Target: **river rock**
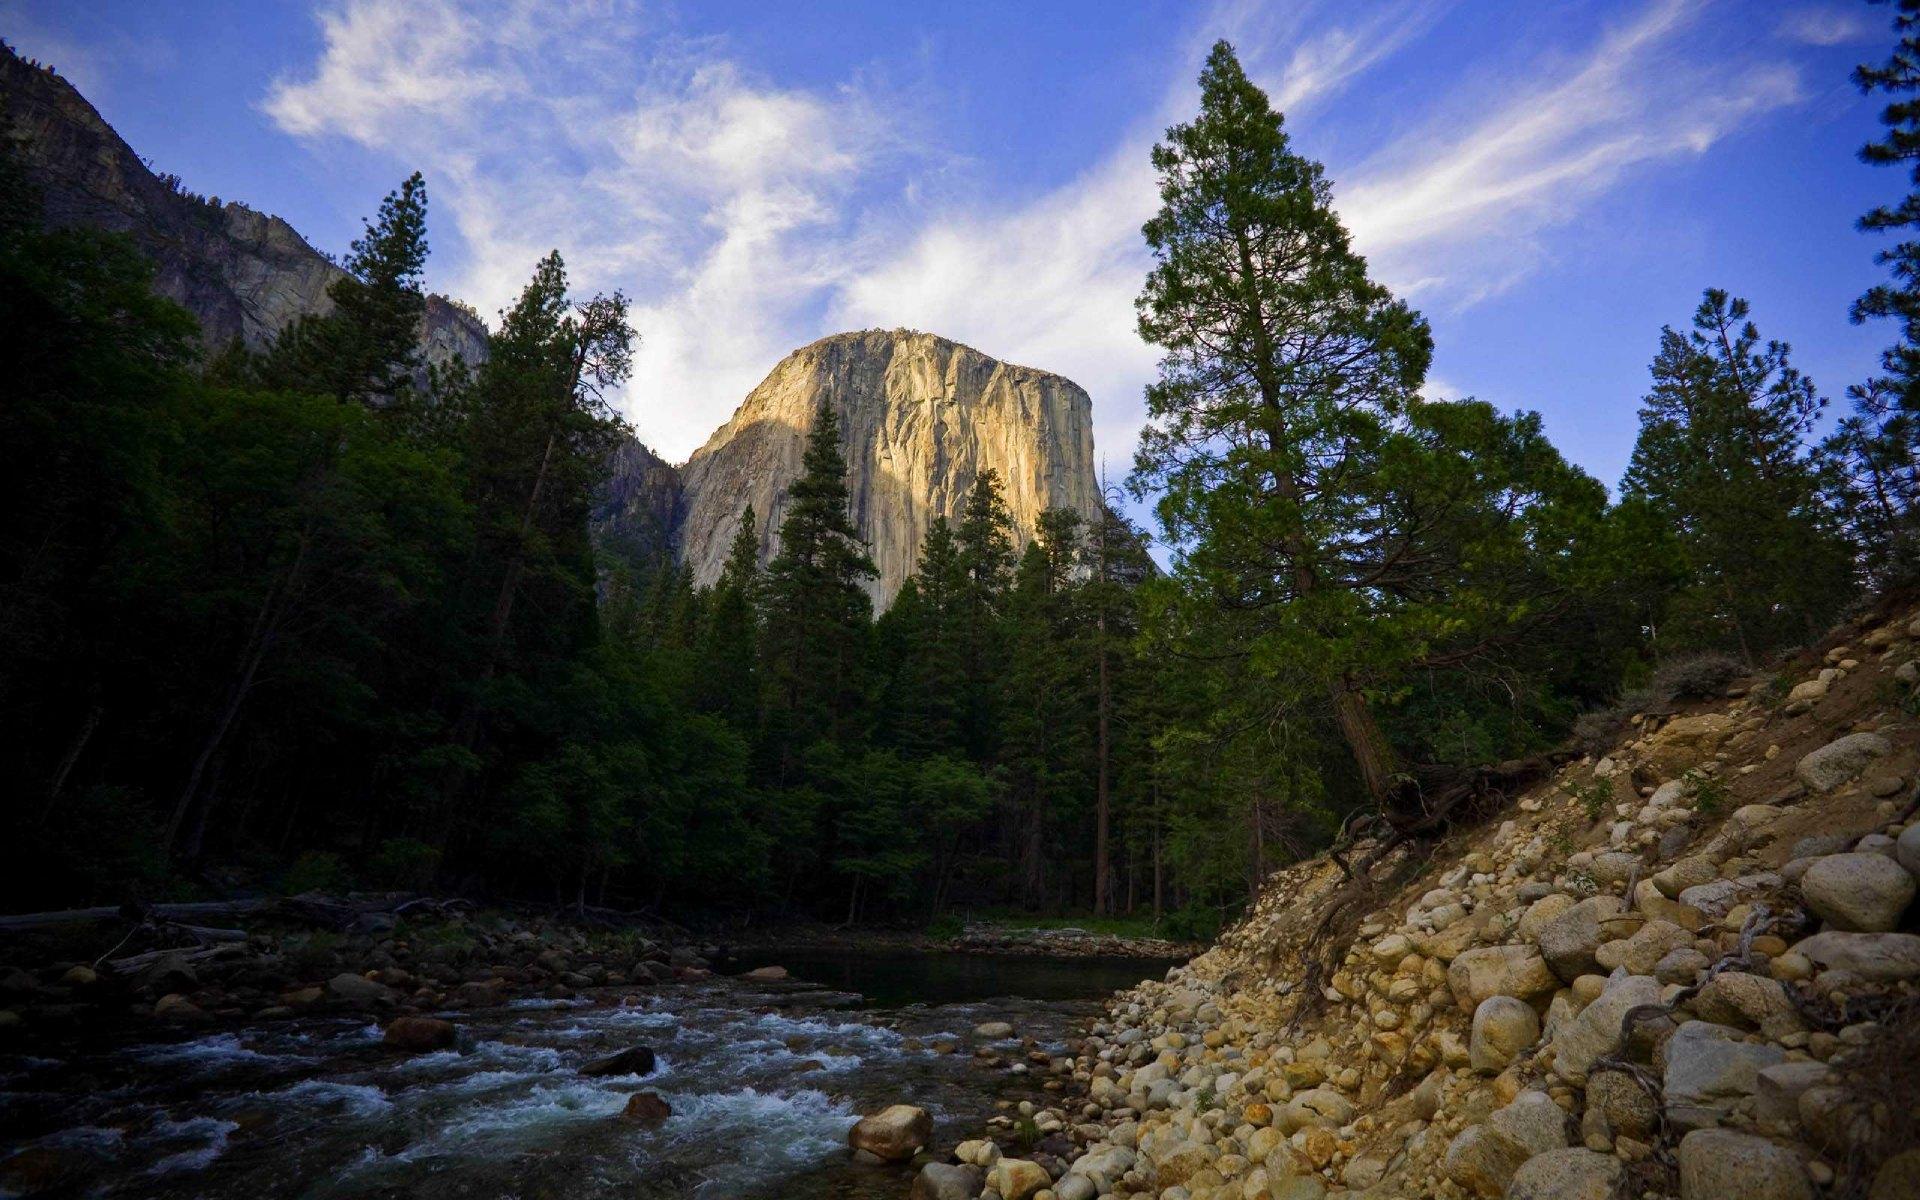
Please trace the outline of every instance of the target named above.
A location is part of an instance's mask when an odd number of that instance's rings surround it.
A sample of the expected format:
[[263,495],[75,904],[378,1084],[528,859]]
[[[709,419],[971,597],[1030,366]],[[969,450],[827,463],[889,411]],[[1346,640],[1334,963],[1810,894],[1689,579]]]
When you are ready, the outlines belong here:
[[197,1006],[185,995],[178,993],[169,993],[158,1000],[154,1005],[153,1014],[156,1018],[179,1023],[198,1023],[209,1019],[206,1013]]
[[1554,1035],[1554,1070],[1575,1084],[1583,1082],[1593,1062],[1612,1051],[1619,1040],[1622,1019],[1629,1010],[1640,1005],[1658,1003],[1662,986],[1651,976],[1624,975],[1610,980],[1602,993],[1572,1020],[1565,1023]]
[[916,1177],[910,1193],[910,1200],[973,1200],[981,1191],[985,1174],[979,1167],[967,1164],[928,1163]]
[[1896,860],[1911,874],[1920,877],[1920,822],[1915,822],[1902,832],[1896,843]]
[[1725,1129],[1697,1129],[1683,1136],[1678,1152],[1681,1200],[1812,1200],[1814,1191],[1799,1156],[1761,1137]]
[[1810,909],[1838,930],[1880,932],[1894,929],[1916,890],[1915,878],[1900,864],[1876,852],[1831,855],[1813,862],[1801,879],[1801,890]]
[[1793,946],[1791,952],[1802,956],[1823,970],[1841,970],[1870,983],[1892,983],[1920,977],[1920,935],[1896,932],[1864,932],[1826,931],[1801,940]]
[[359,1007],[390,1006],[397,1003],[398,997],[394,991],[384,985],[356,974],[342,973],[330,979],[326,986],[328,994],[334,998]]
[[1708,883],[1719,877],[1719,866],[1713,858],[1702,855],[1692,855],[1680,859],[1652,876],[1652,882],[1661,893],[1670,898],[1677,898],[1688,888]]
[[1463,952],[1450,963],[1447,975],[1448,985],[1462,1009],[1471,1012],[1487,997],[1502,995],[1526,1000],[1551,994],[1560,984],[1536,947],[1525,945],[1506,945],[1477,948]]
[[1809,788],[1818,792],[1829,792],[1857,776],[1874,760],[1892,754],[1892,744],[1881,734],[1863,732],[1844,736],[1803,757],[1796,767],[1796,777]]
[[1881,1165],[1876,1174],[1868,1193],[1868,1200],[1907,1200],[1920,1195],[1920,1148],[1912,1148],[1894,1155]]
[[1509,996],[1491,996],[1481,1002],[1474,1011],[1470,1039],[1470,1064],[1474,1070],[1491,1074],[1502,1070],[1539,1038],[1541,1026],[1539,1016],[1532,1007],[1523,1001]]
[[1704,1021],[1688,1021],[1681,1025],[1665,1046],[1666,1065],[1663,1079],[1668,1118],[1681,1128],[1694,1129],[1710,1126],[1737,1103],[1755,1094],[1760,1070],[1784,1061],[1784,1052],[1777,1046],[1746,1043],[1725,1027]]
[[862,1117],[848,1133],[849,1144],[857,1151],[863,1150],[885,1161],[903,1161],[910,1158],[924,1146],[931,1137],[933,1125],[930,1114],[922,1108],[904,1104],[894,1104],[875,1114]]
[[656,1053],[648,1046],[636,1046],[590,1062],[580,1068],[580,1075],[591,1077],[646,1075],[654,1070],[656,1063]]
[[1594,956],[1602,941],[1601,922],[1619,915],[1623,904],[1618,897],[1606,895],[1591,897],[1580,901],[1546,924],[1539,933],[1537,941],[1541,955],[1561,981],[1569,982],[1581,975],[1593,971],[1597,965]]
[[984,1040],[1003,1040],[1014,1036],[1014,1028],[1010,1023],[1003,1021],[992,1021],[977,1025],[974,1030],[974,1037]]
[[452,1048],[458,1043],[457,1028],[447,1020],[423,1016],[401,1016],[389,1023],[383,1033],[383,1043],[389,1047],[409,1051],[425,1051]]
[[1805,1028],[1804,1020],[1778,980],[1744,972],[1726,971],[1710,979],[1691,1002],[1694,1011],[1704,1019],[1718,1024],[1758,1030],[1770,1039],[1776,1040]]
[[789,979],[789,973],[786,968],[776,965],[770,965],[753,969],[744,973],[743,978],[756,981],[767,982],[783,981]]
[[1612,1156],[1580,1148],[1554,1150],[1529,1159],[1514,1175],[1505,1200],[1611,1200],[1622,1169],[1620,1161]]
[[1694,939],[1690,932],[1666,920],[1650,920],[1628,938],[1606,942],[1596,949],[1595,958],[1599,967],[1608,972],[1624,967],[1631,975],[1648,975],[1668,952],[1683,947],[1691,947]]
[[1493,1200],[1503,1196],[1515,1173],[1529,1158],[1529,1149],[1485,1124],[1470,1126],[1452,1140],[1445,1155],[1443,1169],[1448,1179],[1474,1195]]
[[1720,713],[1708,713],[1694,716],[1679,717],[1670,721],[1653,736],[1648,752],[1650,764],[1665,777],[1678,776],[1715,752],[1726,739],[1732,735],[1736,727],[1732,718]]
[[659,1123],[672,1115],[671,1107],[662,1097],[652,1092],[640,1092],[632,1095],[623,1110],[622,1118],[648,1124]]
[[1005,1200],[1027,1200],[1051,1185],[1051,1178],[1046,1170],[1033,1161],[1003,1157],[996,1162],[990,1174],[990,1186]]
[[1658,1107],[1645,1088],[1625,1071],[1603,1070],[1589,1076],[1586,1089],[1586,1104],[1589,1112],[1598,1112],[1611,1135],[1645,1139],[1654,1128],[1659,1115]]
[[1568,1143],[1566,1128],[1567,1114],[1546,1092],[1534,1090],[1524,1092],[1492,1115],[1486,1122],[1487,1126],[1525,1148],[1530,1156],[1564,1148]]

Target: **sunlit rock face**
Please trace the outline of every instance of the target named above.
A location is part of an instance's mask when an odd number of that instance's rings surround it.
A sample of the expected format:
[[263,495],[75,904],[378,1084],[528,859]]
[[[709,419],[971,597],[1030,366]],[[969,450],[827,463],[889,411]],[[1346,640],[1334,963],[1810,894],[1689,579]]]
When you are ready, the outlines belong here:
[[1019,547],[1030,540],[1041,513],[1051,507],[1069,508],[1091,517],[1099,503],[1093,448],[1090,398],[1079,386],[1055,374],[1000,362],[964,345],[926,333],[899,330],[844,333],[821,339],[788,355],[681,470],[682,500],[675,544],[700,585],[717,579],[744,508],[750,505],[757,516],[763,564],[775,553],[788,487],[800,472],[805,440],[824,399],[841,422],[853,519],[880,572],[871,589],[878,606],[885,607],[911,573],[930,523],[941,514],[957,521],[977,474],[990,467],[1000,476]]

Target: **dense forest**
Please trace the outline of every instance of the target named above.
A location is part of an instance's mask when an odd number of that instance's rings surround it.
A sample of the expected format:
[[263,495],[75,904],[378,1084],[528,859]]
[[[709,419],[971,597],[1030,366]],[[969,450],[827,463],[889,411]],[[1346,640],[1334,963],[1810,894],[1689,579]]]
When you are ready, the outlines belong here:
[[[1199,113],[1154,148],[1161,207],[1143,231],[1155,264],[1138,299],[1139,333],[1164,352],[1128,491],[1159,523],[1160,550],[1113,493],[1100,520],[1053,511],[1030,540],[1016,535],[993,476],[979,478],[958,521],[936,523],[897,602],[875,615],[865,583],[874,570],[851,522],[836,414],[822,411],[764,570],[748,522],[718,583],[697,589],[683,568],[592,543],[587,513],[623,424],[613,407],[638,337],[621,294],[577,296],[555,252],[496,321],[486,362],[429,368],[420,356],[428,190],[417,174],[389,196],[345,257],[329,314],[300,319],[265,348],[200,355],[191,317],[150,291],[151,269],[123,238],[45,226],[12,147],[0,172],[0,347],[10,387],[0,420],[0,762],[13,792],[0,901],[15,910],[276,889],[411,888],[695,917],[927,921],[986,907],[1149,915],[1174,934],[1208,933],[1266,873],[1364,822],[1430,835],[1455,799],[1498,788],[1514,764],[1608,733],[1636,707],[1715,690],[1818,632],[1862,593],[1912,581],[1920,403],[1920,241],[1898,241],[1853,319],[1893,322],[1881,374],[1848,389],[1849,412],[1818,437],[1824,397],[1739,299],[1715,288],[1656,335],[1636,448],[1616,496],[1557,452],[1535,414],[1423,397],[1434,341],[1427,321],[1370,276],[1333,207],[1329,183],[1222,42],[1205,63]],[[1900,52],[1856,81],[1895,99],[1865,161],[1911,168],[1920,158],[1915,16],[1902,15]],[[1917,190],[1861,223],[1904,238],[1920,220]]]

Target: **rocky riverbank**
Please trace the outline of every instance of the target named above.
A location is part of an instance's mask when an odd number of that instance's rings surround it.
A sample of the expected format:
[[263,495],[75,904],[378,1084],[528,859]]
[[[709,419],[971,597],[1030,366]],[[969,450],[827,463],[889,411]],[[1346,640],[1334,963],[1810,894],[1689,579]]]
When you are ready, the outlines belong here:
[[796,924],[734,932],[727,941],[731,954],[764,957],[797,948],[865,952],[908,951],[930,953],[952,951],[973,953],[1030,955],[1049,958],[1133,958],[1158,960],[1190,958],[1205,949],[1203,944],[1142,936],[1112,934],[1072,927],[1018,927],[986,922],[967,923],[958,934],[944,936],[916,930]]
[[1266,1200],[1340,1196],[1599,1200],[1618,1195],[1706,1200],[1805,1200],[1824,1195],[1889,1200],[1920,1195],[1920,951],[1915,773],[1920,764],[1920,611],[1845,628],[1776,679],[1740,681],[1723,700],[1637,715],[1611,752],[1582,759],[1438,847],[1353,847],[1358,876],[1323,858],[1276,873],[1255,909],[1212,950],[1159,981],[1117,995],[1076,1052],[1041,1065],[1067,1087],[1059,1105],[994,1116],[984,1138],[962,1143],[923,1170],[913,1194],[926,1200],[1076,1200],[1144,1195],[1169,1200]]
[[332,1013],[363,1013],[387,1020],[447,1008],[487,1008],[526,998],[567,1000],[588,989],[619,987],[643,989],[706,977],[713,947],[668,940],[658,929],[590,927],[562,918],[455,909],[397,916],[380,910],[349,914],[342,929],[290,926],[270,909],[244,929],[217,929],[149,919],[133,927],[110,921],[9,935],[0,962],[0,1035],[8,1040],[63,1038],[145,1023],[194,1026],[232,1025]]

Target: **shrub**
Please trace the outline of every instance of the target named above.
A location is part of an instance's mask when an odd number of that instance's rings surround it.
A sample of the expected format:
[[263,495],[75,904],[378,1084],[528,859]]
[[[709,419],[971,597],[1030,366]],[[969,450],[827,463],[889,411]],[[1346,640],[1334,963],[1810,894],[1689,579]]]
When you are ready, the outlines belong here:
[[965,923],[957,914],[949,912],[934,917],[927,925],[925,931],[927,937],[940,940],[951,940],[958,937],[964,931]]
[[1218,933],[1222,923],[1222,914],[1219,909],[1202,905],[1190,905],[1167,913],[1163,919],[1163,926],[1166,936],[1174,940],[1203,942],[1212,940]]
[[351,890],[352,882],[351,875],[341,858],[334,853],[321,851],[308,851],[299,856],[283,875],[281,882],[281,891],[289,896],[313,891],[335,893]]
[[409,890],[425,889],[437,871],[441,855],[440,850],[416,839],[400,837],[385,840],[369,861],[369,869],[373,879],[383,886]]
[[1652,676],[1649,689],[1666,700],[1685,699],[1702,699],[1722,696],[1729,685],[1745,673],[1745,666],[1736,658],[1717,652],[1704,652],[1670,660],[1659,667]]

